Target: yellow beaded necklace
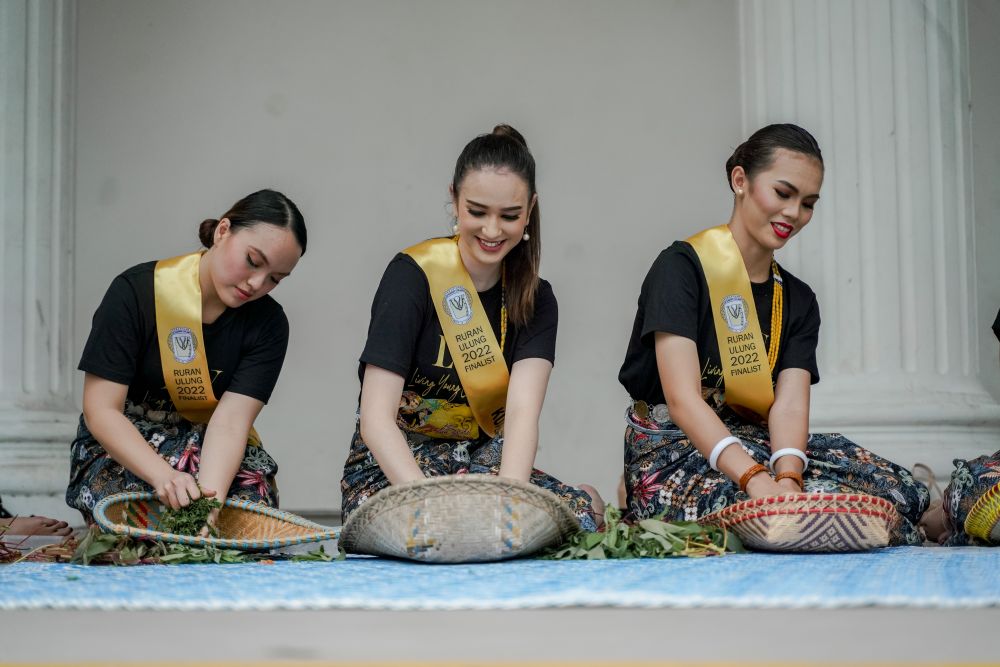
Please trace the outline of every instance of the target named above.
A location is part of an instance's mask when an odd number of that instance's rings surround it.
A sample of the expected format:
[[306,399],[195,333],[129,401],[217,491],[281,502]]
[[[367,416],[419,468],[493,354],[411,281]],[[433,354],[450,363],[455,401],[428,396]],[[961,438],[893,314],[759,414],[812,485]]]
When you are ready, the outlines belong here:
[[776,365],[780,341],[782,325],[783,299],[783,281],[776,262],[772,259],[771,268],[774,289],[772,300],[772,308],[770,330],[770,338],[768,348],[768,361],[772,373]]

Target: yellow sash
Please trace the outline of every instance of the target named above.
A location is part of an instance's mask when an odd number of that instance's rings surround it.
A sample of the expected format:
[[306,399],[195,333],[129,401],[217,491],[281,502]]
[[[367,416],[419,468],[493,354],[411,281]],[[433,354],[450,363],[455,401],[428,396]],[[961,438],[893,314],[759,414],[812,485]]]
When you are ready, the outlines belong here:
[[[154,271],[154,291],[157,337],[165,385],[177,412],[189,421],[196,423],[208,423],[218,403],[211,386],[211,376],[205,353],[202,326],[202,304],[199,271],[202,250],[194,253],[158,261]],[[247,443],[255,446],[261,444],[256,432],[252,427]]]
[[415,260],[427,277],[431,295],[443,333],[471,409],[480,428],[492,437],[503,430],[509,375],[502,351],[471,279],[464,265],[455,239],[431,239],[403,251]]
[[727,225],[721,225],[698,233],[687,240],[698,256],[707,281],[721,362],[725,391],[725,402],[732,407],[748,409],[766,421],[774,396],[767,348],[765,347],[748,274],[739,249]]

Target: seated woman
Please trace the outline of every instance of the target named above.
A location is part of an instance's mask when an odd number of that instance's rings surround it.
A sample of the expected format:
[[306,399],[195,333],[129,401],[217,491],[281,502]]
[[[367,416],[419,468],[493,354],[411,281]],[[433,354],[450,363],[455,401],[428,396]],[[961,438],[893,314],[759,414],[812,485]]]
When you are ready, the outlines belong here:
[[549,283],[538,277],[540,254],[540,218],[535,187],[535,162],[522,136],[511,127],[502,125],[470,142],[458,158],[450,190],[457,219],[454,238],[431,239],[398,253],[387,267],[374,299],[367,342],[359,362],[361,389],[359,417],[341,483],[344,519],[383,488],[428,477],[467,473],[486,473],[533,483],[556,493],[572,509],[584,529],[594,530],[603,505],[593,488],[572,488],[533,468],[538,442],[538,421],[555,355],[558,306]]
[[810,385],[819,381],[815,355],[821,318],[813,290],[778,265],[772,256],[809,222],[819,196],[824,170],[821,152],[814,138],[800,127],[787,125],[771,125],[755,132],[727,161],[726,172],[735,201],[729,222],[673,244],[658,255],[642,286],[635,322],[619,378],[634,401],[626,413],[625,470],[628,510],[638,518],[665,514],[666,520],[695,519],[745,499],[808,491],[863,493],[884,498],[896,505],[903,519],[891,539],[896,544],[922,542],[915,524],[928,504],[928,491],[904,469],[865,450],[838,434],[808,434]]
[[[928,538],[946,546],[1000,545],[993,536],[988,523],[975,520],[967,527],[967,520],[971,511],[986,493],[995,498],[1000,491],[1000,449],[991,455],[984,455],[970,460],[958,459],[953,460],[954,469],[951,474],[950,481],[940,500],[935,500],[921,519],[921,525],[925,530]],[[1000,341],[1000,313],[999,311],[992,328],[994,334]],[[984,511],[991,516],[996,516],[984,507]],[[972,535],[967,529],[972,528]]]
[[261,446],[252,424],[271,394],[283,364],[288,338],[288,321],[281,307],[268,293],[291,272],[306,249],[306,224],[294,203],[278,191],[260,190],[238,201],[220,220],[204,220],[198,233],[206,249],[171,259],[142,263],[121,273],[112,282],[93,319],[93,327],[78,366],[85,374],[82,418],[71,451],[71,476],[65,499],[92,524],[94,504],[110,494],[126,491],[150,491],[171,508],[183,507],[202,496],[224,495],[278,506],[274,477],[278,466]]

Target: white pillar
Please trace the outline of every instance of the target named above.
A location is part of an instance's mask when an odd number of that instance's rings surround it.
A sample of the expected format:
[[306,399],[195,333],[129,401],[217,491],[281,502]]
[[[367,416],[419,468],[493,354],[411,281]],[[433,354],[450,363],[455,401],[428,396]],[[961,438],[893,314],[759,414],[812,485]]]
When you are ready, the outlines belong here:
[[871,449],[906,466],[920,460],[933,466],[939,476],[948,475],[953,457],[966,457],[994,451],[1000,442],[1000,407],[979,382],[977,304],[971,182],[968,38],[965,0],[742,0],[740,5],[744,129],[747,134],[770,122],[794,122],[814,132],[824,153],[826,175],[820,204],[810,225],[778,259],[816,290],[823,318],[819,352],[821,380],[812,397],[812,430],[839,430]]
[[74,407],[72,341],[73,163],[74,71],[76,22],[75,5],[71,0],[1,0],[0,5],[0,185],[0,419],[0,494],[9,511],[80,518],[66,507],[63,496],[68,478],[68,451],[79,413]]

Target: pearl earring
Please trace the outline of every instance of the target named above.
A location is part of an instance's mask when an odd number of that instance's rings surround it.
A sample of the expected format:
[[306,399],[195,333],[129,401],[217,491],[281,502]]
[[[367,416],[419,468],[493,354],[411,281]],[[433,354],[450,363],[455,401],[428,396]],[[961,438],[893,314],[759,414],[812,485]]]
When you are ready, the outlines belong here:
[[741,196],[743,195],[743,191],[741,188],[736,190],[736,194],[739,196]]
[[453,224],[452,229],[452,230],[454,234],[458,234],[459,226],[457,222]]
[[524,232],[522,238],[524,241],[528,241],[530,239],[530,235],[528,232]]

